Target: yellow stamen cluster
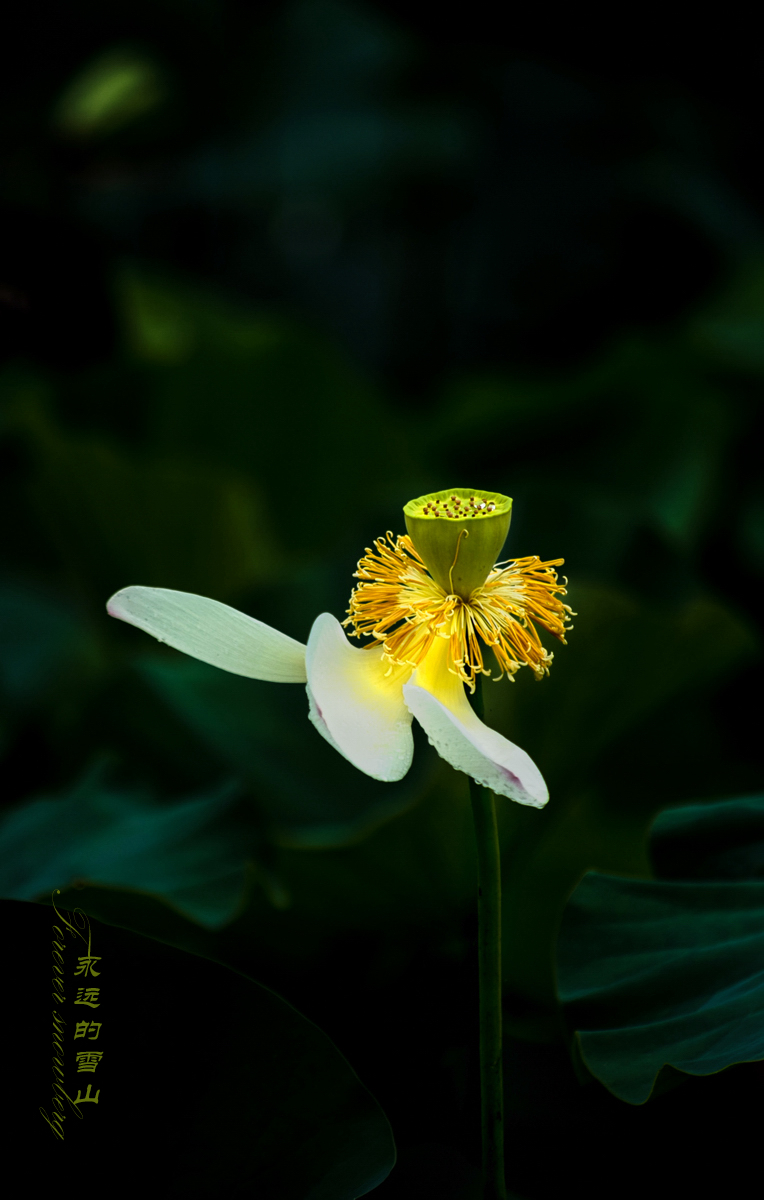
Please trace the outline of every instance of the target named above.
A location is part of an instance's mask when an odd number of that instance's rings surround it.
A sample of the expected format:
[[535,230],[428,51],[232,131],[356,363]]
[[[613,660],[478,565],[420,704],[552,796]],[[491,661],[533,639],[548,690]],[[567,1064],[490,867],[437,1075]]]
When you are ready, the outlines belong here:
[[368,547],[355,575],[361,581],[352,594],[344,626],[353,625],[350,636],[372,636],[371,646],[383,642],[385,657],[392,666],[419,666],[437,637],[450,639],[449,668],[474,692],[476,675],[492,673],[484,665],[482,643],[492,648],[501,670],[500,679],[506,673],[511,679],[522,665],[529,665],[539,680],[548,672],[553,656],[542,645],[534,622],[542,626],[564,643],[572,610],[557,597],[566,594],[565,584],[558,582],[555,568],[565,561],[560,559],[542,563],[536,555],[495,566],[481,587],[476,588],[467,600],[446,593],[429,574],[408,535],[394,536],[388,532],[386,538],[376,539],[374,552]]

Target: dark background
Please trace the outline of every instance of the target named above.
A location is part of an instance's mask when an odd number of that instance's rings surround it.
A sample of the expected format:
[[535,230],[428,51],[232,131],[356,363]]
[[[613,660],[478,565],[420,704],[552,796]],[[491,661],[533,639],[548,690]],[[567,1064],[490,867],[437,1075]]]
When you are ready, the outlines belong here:
[[[759,691],[764,505],[761,465],[764,302],[761,47],[731,9],[712,27],[671,28],[659,14],[622,14],[608,26],[571,14],[505,19],[486,3],[433,15],[430,6],[319,1],[262,5],[156,0],[149,4],[24,4],[6,30],[1,53],[0,388],[0,659],[3,802],[11,813],[44,796],[53,806],[19,845],[6,833],[4,895],[31,900],[78,881],[77,901],[98,916],[223,959],[275,989],[328,1032],[388,1113],[401,1158],[379,1195],[473,1196],[478,1158],[474,874],[466,779],[449,772],[420,737],[412,779],[388,792],[317,750],[300,689],[212,683],[104,613],[109,594],[132,583],[210,594],[305,640],[319,611],[343,617],[357,559],[374,536],[403,531],[401,508],[410,497],[456,484],[499,490],[515,498],[507,556],[564,557],[576,625],[546,681],[488,684],[488,721],[535,757],[552,795],[542,814],[502,802],[510,1184],[538,1199],[580,1185],[580,1143],[601,1145],[587,1172],[590,1194],[606,1197],[661,1180],[666,1194],[736,1175],[722,1146],[761,1094],[758,1066],[735,1067],[714,1079],[661,1076],[663,1093],[636,1110],[573,1071],[554,990],[553,942],[565,898],[585,869],[647,875],[646,833],[654,813],[671,804],[746,794],[762,786]],[[215,848],[178,883],[177,837],[155,838],[153,870],[123,860],[118,796],[145,794],[155,815],[227,786],[237,789],[235,864],[229,810],[220,817],[236,903],[218,901]],[[678,1152],[683,1137],[703,1138],[718,1130],[702,1160]],[[100,821],[98,847],[71,814],[78,807]]]

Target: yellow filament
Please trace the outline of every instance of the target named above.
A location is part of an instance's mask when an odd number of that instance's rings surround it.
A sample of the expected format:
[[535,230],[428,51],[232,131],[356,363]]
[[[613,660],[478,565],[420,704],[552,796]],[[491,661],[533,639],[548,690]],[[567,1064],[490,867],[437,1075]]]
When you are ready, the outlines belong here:
[[512,678],[522,665],[529,665],[539,679],[548,674],[553,655],[541,645],[536,623],[564,642],[572,610],[558,598],[566,593],[565,583],[559,583],[555,567],[562,565],[563,559],[541,562],[536,555],[495,566],[482,586],[474,590],[467,601],[442,589],[429,575],[410,538],[403,534],[394,541],[390,532],[360,559],[356,576],[361,581],[352,593],[345,626],[353,626],[350,636],[372,636],[371,646],[382,641],[384,657],[392,667],[418,667],[438,637],[449,641],[449,669],[474,691],[476,675],[492,673],[484,666],[483,645],[491,646],[503,675]]

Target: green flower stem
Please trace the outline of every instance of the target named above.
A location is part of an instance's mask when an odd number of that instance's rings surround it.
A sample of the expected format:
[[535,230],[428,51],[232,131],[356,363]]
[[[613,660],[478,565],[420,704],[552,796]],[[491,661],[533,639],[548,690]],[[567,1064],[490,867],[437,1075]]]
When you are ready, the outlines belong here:
[[[501,889],[500,856],[494,794],[470,779],[470,790],[476,838],[478,870],[479,1031],[482,1126],[483,1186],[484,1200],[507,1200],[504,1170],[504,1116],[503,1093],[501,935]],[[482,718],[481,676],[478,677],[472,705]]]

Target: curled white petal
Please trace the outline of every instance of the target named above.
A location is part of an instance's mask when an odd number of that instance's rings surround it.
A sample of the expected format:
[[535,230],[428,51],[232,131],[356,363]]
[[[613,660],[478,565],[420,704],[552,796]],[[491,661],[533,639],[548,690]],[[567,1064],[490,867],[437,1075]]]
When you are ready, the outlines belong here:
[[307,681],[305,661],[306,647],[287,635],[218,601],[198,595],[166,589],[132,586],[115,593],[107,603],[108,614],[137,627],[170,646],[204,662],[234,674],[265,681],[299,683]]
[[540,808],[548,801],[548,789],[538,768],[527,753],[487,726],[476,715],[469,704],[462,681],[446,669],[448,643],[443,639],[438,639],[411,679],[402,689],[405,703],[424,729],[430,742],[441,756],[456,769],[465,772],[480,784],[519,803]]
[[386,677],[387,665],[382,659],[382,648],[367,649],[352,647],[339,622],[331,614],[323,613],[314,621],[308,641],[306,659],[311,721],[326,740],[357,768],[373,778],[387,782],[398,781],[408,772],[413,756],[412,718],[402,698],[402,680],[410,674],[410,669],[399,670]]

